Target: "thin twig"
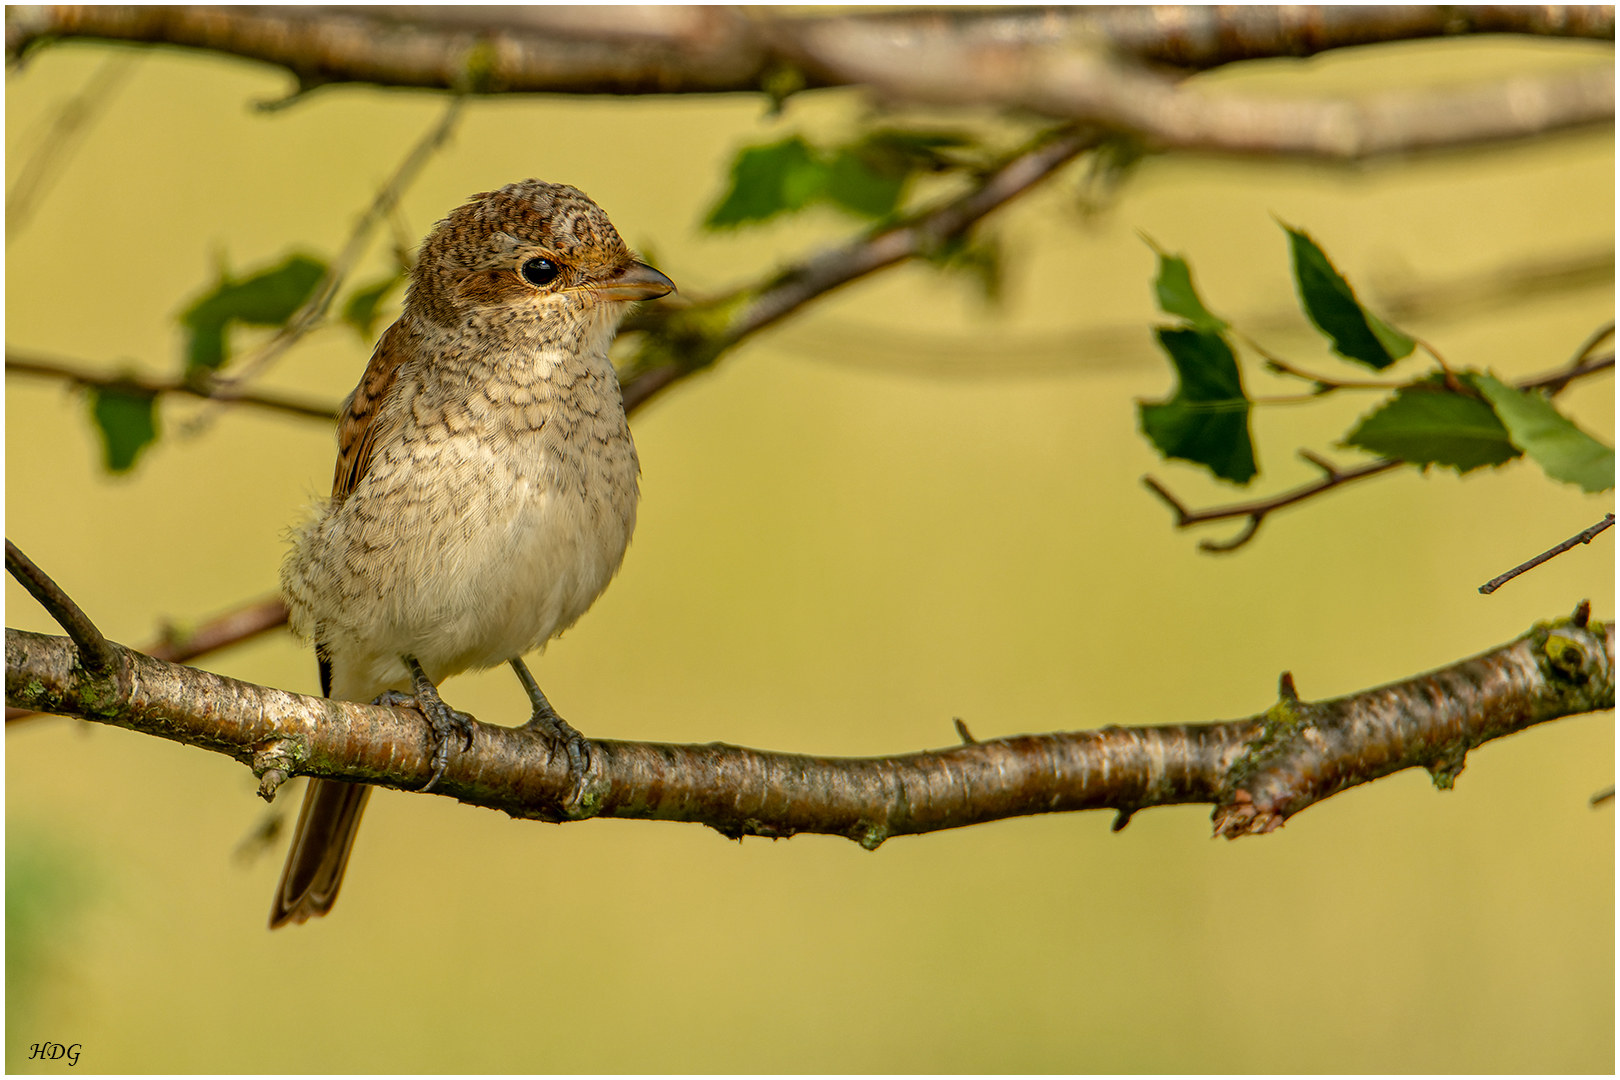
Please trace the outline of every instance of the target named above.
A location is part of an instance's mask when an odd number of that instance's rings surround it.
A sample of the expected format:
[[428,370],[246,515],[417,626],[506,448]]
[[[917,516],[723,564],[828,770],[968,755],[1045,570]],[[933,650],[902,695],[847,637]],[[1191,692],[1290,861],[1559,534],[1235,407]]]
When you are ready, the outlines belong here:
[[1308,372],[1256,348],[1265,359],[1267,369],[1279,374],[1286,375],[1312,382],[1320,388],[1314,396],[1319,397],[1333,391],[1342,390],[1391,390],[1400,389],[1402,384],[1386,382],[1355,380],[1343,380]]
[[[431,157],[451,135],[464,107],[465,96],[458,93],[451,97],[442,116],[412,148],[390,178],[375,195],[369,208],[356,224],[340,254],[333,261],[310,297],[277,334],[256,353],[245,361],[236,376],[219,379],[220,388],[230,391],[259,376],[263,371],[324,318],[342,283],[364,252],[374,228],[391,215],[399,200]],[[188,435],[199,432],[229,399],[221,398],[222,404],[194,419],[188,427]]]
[[1572,382],[1585,376],[1614,368],[1615,358],[1613,352],[1599,356],[1577,359],[1570,367],[1550,374],[1523,381],[1516,384],[1520,390],[1542,389],[1550,396],[1554,396],[1561,392]]
[[183,380],[164,380],[131,373],[115,374],[97,372],[68,363],[17,354],[7,351],[5,367],[6,373],[64,381],[82,387],[106,388],[153,396],[181,394],[217,401],[250,406],[335,422],[338,407],[260,392],[233,392],[222,387]]
[[133,69],[137,56],[130,52],[115,52],[107,57],[92,74],[82,89],[59,108],[40,143],[28,157],[6,198],[6,242],[7,247],[25,230],[35,209],[81,142],[99,113],[111,102]]
[[1190,512],[1165,488],[1151,476],[1144,476],[1142,482],[1177,513],[1177,527],[1182,528],[1206,522],[1242,517],[1250,519],[1241,533],[1227,541],[1202,540],[1198,546],[1203,550],[1214,553],[1223,553],[1235,550],[1252,539],[1263,521],[1269,514],[1345,484],[1383,473],[1404,465],[1404,460],[1382,459],[1348,470],[1325,466],[1322,460],[1313,457],[1311,462],[1325,468],[1327,475],[1323,478],[1268,498]]
[[1608,513],[1603,520],[1558,545],[1498,576],[1480,587],[1478,592],[1488,595],[1493,593],[1505,583],[1522,574],[1581,544],[1589,544],[1592,539],[1615,524],[1615,514]]
[[6,569],[47,611],[68,634],[78,651],[80,662],[86,671],[103,675],[114,669],[118,653],[90,619],[62,589],[7,538],[5,542]]

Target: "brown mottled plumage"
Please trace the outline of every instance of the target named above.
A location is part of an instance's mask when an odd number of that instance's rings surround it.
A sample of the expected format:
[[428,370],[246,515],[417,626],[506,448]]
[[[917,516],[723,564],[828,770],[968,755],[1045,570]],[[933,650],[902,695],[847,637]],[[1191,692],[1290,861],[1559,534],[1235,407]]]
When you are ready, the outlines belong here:
[[[607,349],[629,301],[660,296],[674,289],[668,279],[635,259],[601,209],[575,188],[530,180],[476,196],[439,223],[422,245],[401,318],[384,333],[340,420],[332,500],[298,534],[281,576],[294,630],[314,640],[329,696],[357,702],[411,687],[410,658],[434,685],[450,675],[516,660],[576,622],[616,573],[634,528],[639,467]],[[317,779],[310,784],[273,908],[271,927],[325,913],[335,900],[369,788]]]

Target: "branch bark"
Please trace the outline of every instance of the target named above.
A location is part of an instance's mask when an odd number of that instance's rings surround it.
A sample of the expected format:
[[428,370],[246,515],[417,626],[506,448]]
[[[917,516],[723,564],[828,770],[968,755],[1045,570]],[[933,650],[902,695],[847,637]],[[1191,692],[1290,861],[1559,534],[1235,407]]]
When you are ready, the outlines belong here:
[[337,418],[337,407],[269,393],[229,389],[215,382],[206,383],[177,379],[159,379],[131,373],[117,374],[97,371],[72,363],[7,351],[4,370],[8,373],[63,381],[76,386],[119,390],[129,393],[153,396],[180,394],[221,402],[252,406],[332,422]]
[[[1614,707],[1614,625],[1588,624],[1584,602],[1572,617],[1541,624],[1507,645],[1416,678],[1328,701],[1304,702],[1285,672],[1276,705],[1251,718],[1227,722],[1024,735],[892,757],[837,758],[775,753],[721,744],[683,745],[593,740],[585,783],[576,789],[565,758],[525,731],[476,723],[472,748],[453,758],[437,792],[518,817],[555,821],[608,817],[696,822],[731,836],[843,835],[872,850],[888,838],[1038,813],[1107,808],[1117,811],[1116,830],[1137,810],[1162,804],[1213,803],[1215,834],[1231,837],[1272,831],[1308,806],[1348,788],[1410,767],[1426,767],[1438,788],[1451,788],[1469,749],[1553,718]],[[280,777],[296,774],[414,790],[433,774],[431,729],[417,711],[306,697],[157,660],[117,645],[129,678],[115,681],[83,668],[69,639],[7,629],[7,704],[76,716],[219,752],[250,766],[271,794]]]
[[855,26],[886,34],[949,33],[971,46],[994,43],[1062,49],[1077,42],[1105,46],[1124,58],[1191,71],[1265,57],[1307,56],[1339,48],[1446,35],[1504,33],[1614,40],[1614,9],[1610,6],[1510,7],[1480,6],[1303,6],[1209,7],[1169,6],[989,10],[952,9],[817,17],[765,15],[734,7],[545,8],[400,7],[340,8],[61,6],[11,7],[6,12],[6,49],[13,58],[48,42],[72,38],[169,45],[223,53],[286,68],[304,89],[342,82],[476,92],[631,94],[779,92],[849,83],[848,75],[800,70],[797,50],[782,47],[772,32],[778,28]]
[[[1190,92],[1177,85],[1182,74],[1230,62],[1454,33],[1504,32],[1614,39],[1613,8],[1277,8],[912,13],[807,17],[765,16],[723,7],[619,10],[386,8],[380,9],[40,6],[7,9],[7,53],[15,57],[44,42],[71,37],[181,45],[285,66],[299,81],[298,95],[331,83],[354,82],[483,93],[528,92],[639,94],[765,92],[777,97],[808,88],[865,84],[894,99],[929,105],[1001,105],[1134,133],[1156,148],[1349,160],[1511,139],[1614,121],[1613,67],[1441,92],[1384,94],[1360,101],[1284,101]],[[1168,76],[1145,65],[1182,64]]]
[[959,106],[992,104],[1085,121],[1137,135],[1155,149],[1308,157],[1341,161],[1487,143],[1613,122],[1614,76],[1612,67],[1541,77],[1524,77],[1458,90],[1388,93],[1357,100],[1278,100],[1183,89],[1174,80],[1125,61],[1102,47],[1056,49],[1016,42],[969,40],[946,30],[926,29],[903,34],[850,19],[782,23],[774,29],[780,40],[824,80],[868,84],[892,99],[917,104]]

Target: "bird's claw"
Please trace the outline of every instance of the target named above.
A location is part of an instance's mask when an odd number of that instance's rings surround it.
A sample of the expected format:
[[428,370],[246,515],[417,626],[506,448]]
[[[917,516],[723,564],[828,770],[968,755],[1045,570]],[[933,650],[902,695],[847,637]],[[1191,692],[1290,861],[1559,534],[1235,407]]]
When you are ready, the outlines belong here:
[[524,729],[540,734],[555,749],[561,747],[568,757],[570,775],[574,779],[576,788],[582,785],[590,759],[589,742],[582,734],[553,710],[536,709]]
[[458,737],[463,751],[472,749],[474,717],[454,709],[443,702],[431,684],[419,684],[415,695],[393,690],[386,691],[372,703],[380,705],[414,707],[423,714],[431,729],[435,748],[430,763],[433,768],[431,777],[421,790],[425,792],[433,790],[446,771],[450,758],[454,737]]

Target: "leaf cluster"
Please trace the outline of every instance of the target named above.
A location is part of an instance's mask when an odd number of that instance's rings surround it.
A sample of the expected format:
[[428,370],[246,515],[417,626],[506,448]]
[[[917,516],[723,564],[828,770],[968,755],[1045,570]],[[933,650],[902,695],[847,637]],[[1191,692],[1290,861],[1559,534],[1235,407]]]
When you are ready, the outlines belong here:
[[[240,326],[283,328],[310,300],[331,268],[325,260],[308,254],[291,253],[278,262],[239,277],[222,268],[214,285],[198,296],[177,316],[185,337],[181,377],[189,384],[203,386],[233,359],[231,329]],[[91,419],[101,439],[104,467],[113,474],[130,471],[143,451],[160,437],[156,392],[128,384],[91,387],[88,392]],[[342,319],[368,344],[374,337],[384,303],[405,279],[402,269],[356,289],[342,307]]]
[[[1490,373],[1473,369],[1449,370],[1443,366],[1397,387],[1345,434],[1338,444],[1427,468],[1434,465],[1463,473],[1529,456],[1553,479],[1593,492],[1614,487],[1614,452],[1557,410],[1543,392],[1513,388]],[[1258,473],[1248,416],[1257,402],[1244,388],[1229,324],[1209,310],[1198,295],[1187,260],[1155,248],[1160,260],[1154,287],[1160,310],[1181,320],[1178,325],[1158,328],[1156,334],[1178,377],[1175,392],[1163,401],[1138,403],[1141,430],[1163,456],[1199,464],[1221,479],[1247,485]],[[1318,244],[1305,231],[1284,225],[1289,241],[1293,275],[1301,308],[1339,356],[1378,372],[1415,353],[1419,341],[1369,311]],[[1317,381],[1318,396],[1357,385]],[[1273,364],[1273,369],[1293,373],[1285,365]]]
[[775,143],[742,148],[731,165],[728,191],[708,214],[703,224],[713,230],[756,224],[818,204],[829,204],[861,218],[880,220],[897,214],[916,175],[963,170],[971,165],[965,153],[973,141],[962,133],[885,128],[868,132],[850,143],[819,148],[797,134]]
[[[713,231],[755,226],[820,204],[882,225],[898,218],[918,177],[951,173],[981,174],[989,167],[990,157],[972,136],[960,132],[886,127],[870,131],[849,142],[822,147],[794,134],[775,143],[744,147],[731,164],[727,192],[705,217],[704,226]],[[923,257],[938,269],[961,273],[975,281],[989,303],[1000,301],[1005,260],[998,239],[975,229],[955,237]]]

